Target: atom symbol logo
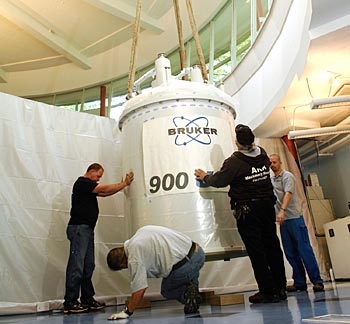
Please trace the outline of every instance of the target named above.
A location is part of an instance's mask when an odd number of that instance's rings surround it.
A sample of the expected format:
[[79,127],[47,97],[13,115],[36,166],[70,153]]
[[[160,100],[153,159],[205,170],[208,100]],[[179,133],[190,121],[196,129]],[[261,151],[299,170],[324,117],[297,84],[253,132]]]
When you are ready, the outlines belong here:
[[201,130],[205,127],[208,127],[209,123],[207,117],[198,117],[192,120],[191,120],[182,116],[180,117],[174,117],[173,120],[175,127],[180,128],[180,127],[186,130],[185,134],[180,134],[176,135],[175,140],[175,145],[181,146],[186,145],[193,141],[201,144],[208,145],[211,143],[211,137],[207,134],[203,134]]

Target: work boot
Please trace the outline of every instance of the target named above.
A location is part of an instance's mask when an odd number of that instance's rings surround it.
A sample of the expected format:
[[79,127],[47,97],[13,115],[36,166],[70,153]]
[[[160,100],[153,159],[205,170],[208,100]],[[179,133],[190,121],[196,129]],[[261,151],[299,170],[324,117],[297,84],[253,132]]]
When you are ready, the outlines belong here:
[[324,291],[324,285],[321,283],[317,283],[313,285],[313,291],[316,292],[320,292]]
[[307,290],[307,286],[306,285],[304,286],[289,285],[286,287],[286,291],[289,292],[305,291]]
[[265,303],[276,303],[280,301],[280,297],[278,294],[274,293],[268,294],[259,292],[249,297],[249,302],[254,303],[252,304]]
[[286,300],[287,298],[286,288],[280,288],[282,289],[278,289],[278,293],[280,300]]
[[198,312],[199,306],[200,306],[201,298],[199,293],[198,286],[193,283],[189,283],[191,284],[188,284],[184,292],[184,313],[187,314],[192,314]]

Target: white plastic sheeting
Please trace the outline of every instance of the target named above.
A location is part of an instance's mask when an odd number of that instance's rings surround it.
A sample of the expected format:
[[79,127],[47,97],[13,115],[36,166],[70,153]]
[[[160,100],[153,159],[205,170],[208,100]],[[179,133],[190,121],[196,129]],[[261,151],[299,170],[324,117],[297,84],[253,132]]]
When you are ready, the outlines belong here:
[[[105,183],[121,181],[122,175],[121,168],[122,150],[119,131],[115,120],[69,111],[0,93],[0,278],[0,314],[7,314],[31,312],[61,308],[64,291],[66,262],[68,258],[69,246],[65,231],[69,217],[71,189],[76,178],[84,173],[88,165],[94,162],[99,162],[104,166],[105,172],[101,182]],[[105,300],[110,304],[123,303],[125,295],[130,294],[128,271],[112,272],[107,269],[105,258],[108,251],[118,243],[122,242],[130,236],[124,214],[124,196],[128,201],[128,190],[110,197],[99,198],[100,215],[95,232],[96,248],[96,267],[93,279],[97,297]],[[200,289],[221,292],[232,292],[255,289],[256,286],[249,259],[245,257],[227,261],[210,262],[205,264],[200,277]],[[160,280],[151,278],[147,293],[159,296]],[[140,180],[135,173],[135,183]]]
[[[84,174],[89,164],[100,161],[105,169],[102,182],[119,182],[122,177],[121,170],[121,145],[119,141],[119,132],[115,120],[69,111],[4,94],[0,94],[0,239],[0,314],[19,304],[33,303],[51,300],[62,299],[64,294],[65,270],[69,249],[69,245],[65,233],[69,215],[72,186],[77,177]],[[94,279],[97,294],[111,294],[117,291],[106,278],[105,256],[110,244],[127,238],[123,218],[123,193],[110,197],[100,199],[100,216],[96,232],[96,259],[97,263]]]

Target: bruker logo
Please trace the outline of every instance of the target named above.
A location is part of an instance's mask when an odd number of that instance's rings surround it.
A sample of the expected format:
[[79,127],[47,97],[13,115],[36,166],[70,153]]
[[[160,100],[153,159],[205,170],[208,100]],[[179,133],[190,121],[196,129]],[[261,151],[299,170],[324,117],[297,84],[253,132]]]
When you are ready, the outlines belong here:
[[209,123],[208,119],[205,117],[198,117],[192,120],[189,119],[183,116],[179,117],[174,117],[173,120],[174,128],[168,128],[168,136],[175,136],[175,145],[182,146],[188,145],[191,142],[196,142],[200,144],[207,145],[211,144],[211,136],[218,135],[217,129],[208,127]]

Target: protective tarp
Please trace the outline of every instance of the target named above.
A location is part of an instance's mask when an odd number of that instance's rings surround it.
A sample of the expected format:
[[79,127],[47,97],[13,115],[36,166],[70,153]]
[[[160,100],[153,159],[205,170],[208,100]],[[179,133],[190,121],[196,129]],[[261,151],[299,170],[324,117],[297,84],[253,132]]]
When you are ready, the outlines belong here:
[[[71,193],[72,186],[77,177],[84,174],[88,165],[94,162],[100,162],[106,170],[100,182],[104,183],[119,182],[122,178],[121,165],[122,156],[121,135],[115,120],[66,110],[0,93],[0,283],[0,314],[26,313],[61,308],[65,283],[65,272],[69,250],[69,243],[66,237],[66,227],[69,217]],[[127,221],[124,216],[124,203],[128,198],[128,190],[110,197],[99,198],[100,214],[95,233],[96,267],[93,278],[97,299],[103,300],[110,304],[121,304],[130,293],[128,271],[112,272],[108,270],[105,259],[109,249],[129,238],[131,234],[128,230]],[[200,276],[200,289],[218,292],[234,292],[257,289],[249,259],[245,257],[228,261],[206,262]],[[150,279],[147,294],[159,298],[160,280]],[[139,177],[135,173],[135,183]]]
[[[0,247],[1,253],[0,258],[0,314],[10,312],[18,304],[36,303],[51,300],[62,299],[64,294],[65,270],[69,252],[69,246],[65,231],[69,216],[72,185],[77,177],[84,174],[89,164],[96,162],[102,163],[105,171],[102,181],[106,183],[120,181],[122,177],[121,170],[121,145],[119,139],[119,131],[115,120],[66,110],[0,93]],[[116,294],[112,284],[118,280],[110,280],[110,272],[104,267],[106,253],[112,243],[127,239],[127,233],[124,227],[123,212],[123,192],[108,198],[99,198],[100,215],[96,232],[96,268],[94,279],[97,295]],[[27,305],[17,311],[29,311]],[[117,287],[124,287],[119,282]]]

